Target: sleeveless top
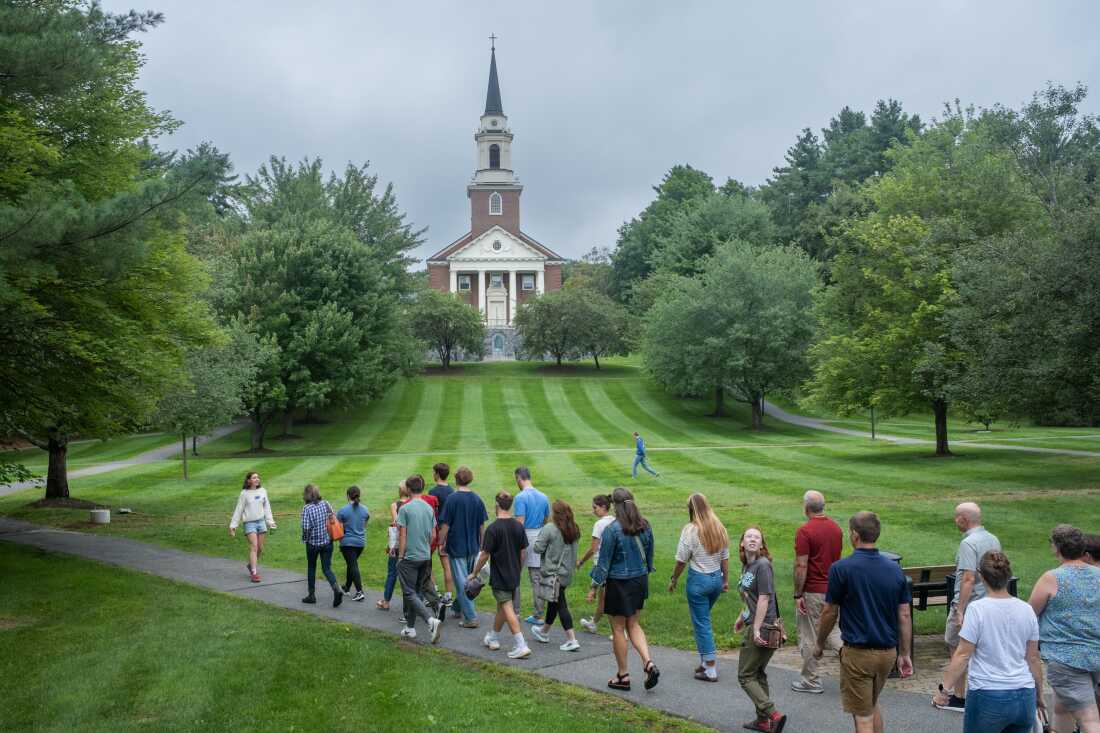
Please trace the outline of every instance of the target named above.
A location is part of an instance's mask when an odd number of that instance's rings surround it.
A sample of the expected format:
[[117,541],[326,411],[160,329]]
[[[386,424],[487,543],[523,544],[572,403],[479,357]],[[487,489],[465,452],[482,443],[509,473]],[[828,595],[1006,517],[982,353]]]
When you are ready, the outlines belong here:
[[1054,661],[1078,670],[1100,672],[1100,568],[1070,565],[1057,568],[1052,571],[1057,581],[1057,592],[1047,605],[1039,620],[1041,656],[1045,661]]

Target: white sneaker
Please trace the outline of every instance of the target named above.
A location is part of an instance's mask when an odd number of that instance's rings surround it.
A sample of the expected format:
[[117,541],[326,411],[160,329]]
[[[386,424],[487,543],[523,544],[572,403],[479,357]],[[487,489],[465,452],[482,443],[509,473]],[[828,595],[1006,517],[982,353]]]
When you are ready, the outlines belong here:
[[569,652],[578,651],[580,648],[580,643],[575,639],[568,640],[559,646],[559,650]]
[[530,631],[533,637],[538,641],[542,643],[549,643],[549,635],[542,632],[538,626],[532,626]]
[[525,645],[522,647],[516,647],[512,649],[507,653],[507,657],[511,659],[522,659],[531,656],[531,649]]
[[416,638],[417,634],[415,629],[407,626],[402,628],[400,635],[402,637],[411,639]]
[[598,625],[590,618],[582,618],[579,623],[588,633],[598,634]]
[[438,643],[442,626],[442,622],[437,618],[432,617],[428,621],[428,626],[430,634],[430,640],[432,644]]
[[496,651],[501,648],[500,642],[496,636],[488,632],[483,639],[483,643],[489,650]]

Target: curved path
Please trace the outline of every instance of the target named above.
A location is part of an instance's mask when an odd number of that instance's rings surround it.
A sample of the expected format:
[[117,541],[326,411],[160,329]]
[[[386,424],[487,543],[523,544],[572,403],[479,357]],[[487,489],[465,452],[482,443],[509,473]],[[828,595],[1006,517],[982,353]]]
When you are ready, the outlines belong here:
[[[788,412],[772,403],[765,401],[765,414],[787,423],[803,427],[858,437],[871,438],[870,432],[838,427],[820,419],[807,417]],[[1100,451],[1048,448],[1017,445],[976,442],[960,440],[952,443],[956,445],[963,445],[977,448],[1075,456],[1080,457],[1100,458]],[[876,432],[875,438],[899,445],[936,445],[934,440],[895,436]]]
[[[71,479],[99,474],[127,467],[151,463],[171,458],[179,452],[181,446],[177,443],[173,443],[144,452],[128,459],[107,462],[69,471],[67,476]],[[24,490],[44,485],[45,478],[38,478],[6,485],[0,484],[0,496],[4,496]],[[243,428],[243,423],[235,423],[230,425],[219,427],[206,436],[198,437],[197,445],[202,445],[210,441],[215,440]]]

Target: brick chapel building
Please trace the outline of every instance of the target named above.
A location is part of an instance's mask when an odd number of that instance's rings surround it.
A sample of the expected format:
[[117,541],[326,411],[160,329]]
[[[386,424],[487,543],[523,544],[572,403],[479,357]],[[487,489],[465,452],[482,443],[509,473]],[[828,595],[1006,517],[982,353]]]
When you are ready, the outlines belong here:
[[512,321],[519,306],[543,293],[561,289],[563,258],[520,229],[520,199],[523,188],[512,167],[511,146],[514,138],[503,110],[494,47],[492,51],[485,109],[474,137],[477,147],[477,168],[467,189],[471,215],[471,230],[428,258],[427,265],[431,287],[444,292],[457,293],[482,314],[487,326],[486,354],[496,358],[514,358],[519,347]]

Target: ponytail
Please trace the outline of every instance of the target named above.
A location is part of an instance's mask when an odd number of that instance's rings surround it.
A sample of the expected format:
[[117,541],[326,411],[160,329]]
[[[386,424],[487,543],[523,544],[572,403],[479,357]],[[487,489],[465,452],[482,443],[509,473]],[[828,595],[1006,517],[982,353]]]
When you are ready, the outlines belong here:
[[347,495],[349,499],[355,507],[359,507],[361,493],[360,488],[356,484],[347,489]]
[[635,503],[633,495],[627,489],[619,487],[612,492],[612,500],[615,506],[615,515],[624,533],[629,536],[636,536],[649,527],[649,523],[642,516]]

